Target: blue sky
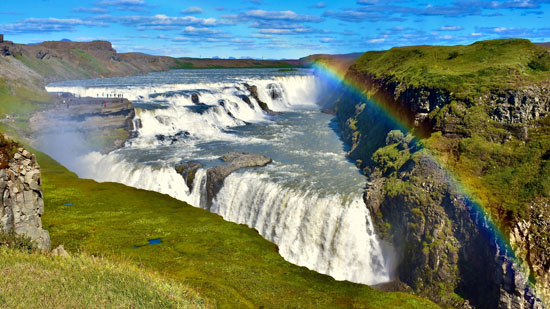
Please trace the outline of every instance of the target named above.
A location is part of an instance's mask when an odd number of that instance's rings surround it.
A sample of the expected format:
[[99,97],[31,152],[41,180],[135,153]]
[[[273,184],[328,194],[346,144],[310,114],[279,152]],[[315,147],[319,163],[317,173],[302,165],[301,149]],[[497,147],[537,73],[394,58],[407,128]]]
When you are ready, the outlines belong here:
[[550,41],[550,0],[506,0],[500,1],[466,0],[448,1],[358,0],[322,1],[255,0],[196,1],[142,0],[40,0],[0,1],[0,33],[5,33],[5,39],[20,43],[33,43],[48,40],[70,39],[74,41],[109,40],[119,52],[136,51],[160,55],[204,57],[249,57],[271,59],[296,58],[315,53],[344,53],[386,49],[396,46],[413,45],[445,45],[468,44],[479,40],[515,37],[527,38],[535,42]]

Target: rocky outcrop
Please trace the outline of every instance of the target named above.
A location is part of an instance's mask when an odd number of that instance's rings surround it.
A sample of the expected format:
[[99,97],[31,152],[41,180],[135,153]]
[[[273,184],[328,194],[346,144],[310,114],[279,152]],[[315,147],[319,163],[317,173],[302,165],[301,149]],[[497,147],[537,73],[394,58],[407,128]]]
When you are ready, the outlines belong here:
[[[483,124],[493,119],[505,139],[514,135],[521,140],[527,140],[529,122],[549,115],[548,87],[541,83],[509,91],[497,89],[484,96],[459,99],[443,90],[407,84],[357,71],[352,68],[347,76],[367,90],[363,94],[347,93],[338,98],[335,108],[344,140],[351,146],[349,156],[363,168],[368,178],[365,200],[371,211],[378,233],[393,243],[401,255],[397,271],[398,279],[408,285],[417,293],[446,306],[459,306],[515,308],[541,308],[540,296],[548,298],[548,253],[538,245],[548,243],[542,207],[533,207],[538,210],[522,221],[515,216],[510,237],[511,246],[497,236],[499,230],[486,230],[492,226],[483,211],[455,187],[451,176],[447,174],[428,152],[415,144],[414,139],[393,130],[402,128],[401,123],[412,129],[421,138],[439,130],[448,139],[460,140],[469,134],[472,121],[479,121],[477,130],[483,130]],[[468,117],[472,111],[485,114],[479,120]],[[386,121],[388,108],[399,121]],[[495,143],[500,143],[501,136],[494,135]],[[367,100],[365,94],[378,103]],[[518,260],[514,258],[516,252],[520,252]]]
[[196,104],[200,104],[200,102],[199,95],[197,93],[194,93],[191,95],[191,99],[192,103]]
[[175,167],[177,173],[181,175],[184,179],[186,182],[187,186],[191,192],[193,189],[193,185],[196,173],[199,169],[203,167],[203,166],[200,162],[196,161],[190,161],[181,164]]
[[225,165],[221,165],[208,169],[207,174],[207,184],[206,188],[207,192],[207,200],[210,206],[212,201],[215,196],[223,186],[223,182],[228,175],[242,168],[251,167],[262,167],[272,162],[271,158],[262,155],[249,153],[232,152],[224,155],[219,158],[227,164]]
[[346,78],[363,87],[368,91],[369,96],[377,101],[387,105],[386,108],[391,109],[394,116],[409,127],[414,127],[427,130],[430,130],[431,124],[427,118],[429,113],[450,103],[453,97],[448,92],[438,88],[432,88],[408,84],[404,82],[391,80],[391,77],[385,78],[381,78],[365,72],[359,72],[352,66],[348,72]]
[[[242,168],[253,167],[262,167],[272,162],[271,158],[262,155],[242,152],[230,152],[218,158],[226,164],[220,165],[210,168],[206,171],[206,206],[209,209],[215,196],[219,192],[223,185],[225,178],[234,172]],[[204,167],[199,161],[189,161],[178,165],[175,168],[177,173],[183,177],[190,191],[194,189],[194,182],[197,171]]]
[[490,112],[491,119],[497,121],[507,124],[517,124],[524,123],[542,118],[550,115],[550,85],[546,84],[534,84],[520,89],[510,90],[499,92],[494,92],[489,95],[484,96],[482,100],[494,109]]
[[[383,78],[364,72],[359,72],[352,66],[346,77],[367,90],[370,97],[386,105],[399,120],[408,126],[419,129],[419,134],[433,132],[434,120],[429,118],[430,113],[447,105],[455,100],[470,104],[480,104],[490,108],[489,113],[491,119],[507,125],[516,124],[522,124],[545,117],[550,115],[550,85],[543,82],[520,87],[516,89],[493,89],[488,93],[477,98],[456,98],[454,94],[439,88],[432,88],[419,85],[412,85],[405,82],[392,80],[391,77]],[[461,134],[456,132],[455,123],[447,122],[445,126],[435,128],[446,134]]]
[[282,95],[282,90],[275,84],[268,84],[267,87],[268,93],[270,96],[272,100],[276,100],[280,98]]
[[534,285],[537,292],[541,295],[543,299],[550,300],[550,199],[546,198],[541,198],[530,203],[528,213],[526,217],[514,223],[513,227],[510,233],[510,242],[512,246],[518,248],[516,252],[522,260],[527,262],[529,270],[533,273],[535,278]]
[[[275,112],[270,109],[267,104],[260,99],[258,93],[257,86],[244,83],[245,88],[249,91],[251,95],[256,101],[259,105],[262,110],[269,114],[275,114]],[[247,102],[247,104],[251,105],[252,104]]]
[[85,138],[89,143],[91,150],[99,151],[103,153],[107,153],[123,146],[125,142],[136,128],[134,122],[135,111],[132,103],[126,99],[77,98],[70,95],[59,95],[56,99],[55,108],[49,110],[45,112],[37,113],[33,115],[29,122],[32,133],[37,139],[46,134],[53,134],[70,132],[74,132]]
[[14,231],[16,234],[25,235],[34,241],[39,249],[50,250],[50,240],[48,231],[42,229],[41,217],[44,212],[44,206],[43,195],[41,187],[41,175],[40,168],[37,163],[35,156],[23,148],[19,148],[10,160],[6,168],[0,169],[0,191],[2,194],[2,202],[0,206],[0,224],[4,232]]
[[[399,253],[398,279],[412,288],[416,293],[429,298],[440,304],[452,306],[473,306],[479,308],[529,308],[541,306],[541,301],[534,296],[534,291],[528,284],[528,279],[516,261],[511,258],[505,244],[491,229],[491,225],[483,211],[456,188],[449,175],[433,158],[427,151],[420,148],[412,140],[392,130],[386,139],[388,145],[375,154],[374,164],[367,169],[368,183],[364,197],[378,230],[383,237],[392,242]],[[393,156],[394,165],[388,167],[389,156]],[[462,297],[453,297],[458,294]]]

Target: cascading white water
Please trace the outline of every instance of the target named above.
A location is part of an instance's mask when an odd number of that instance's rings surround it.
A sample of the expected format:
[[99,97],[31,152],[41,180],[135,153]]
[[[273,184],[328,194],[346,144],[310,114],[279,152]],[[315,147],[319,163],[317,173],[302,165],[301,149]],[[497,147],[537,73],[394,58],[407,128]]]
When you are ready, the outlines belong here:
[[211,210],[223,216],[226,220],[247,225],[254,228],[267,239],[279,245],[279,252],[287,261],[330,275],[338,280],[348,280],[368,284],[375,284],[390,281],[389,266],[384,259],[384,251],[374,231],[369,213],[360,195],[356,195],[346,200],[343,196],[336,194],[324,197],[317,195],[313,192],[305,192],[282,187],[276,183],[270,182],[267,176],[247,172],[233,174],[226,178],[222,190],[217,194]]
[[[336,279],[368,284],[385,282],[391,279],[391,250],[387,250],[375,234],[368,211],[362,199],[362,179],[353,165],[345,160],[340,140],[329,127],[329,116],[306,110],[317,109],[316,104],[330,90],[318,77],[308,74],[286,76],[247,78],[209,82],[134,85],[132,80],[117,81],[112,85],[87,86],[79,85],[53,85],[46,88],[51,92],[67,92],[82,96],[94,96],[108,93],[133,100],[137,103],[136,116],[141,122],[137,138],[132,140],[122,149],[110,154],[88,153],[77,158],[78,164],[60,161],[71,168],[81,177],[104,181],[120,182],[130,186],[164,193],[198,207],[205,207],[206,169],[200,169],[195,176],[192,191],[173,167],[181,161],[197,159],[210,166],[220,164],[214,160],[226,151],[248,151],[270,155],[275,161],[271,167],[231,174],[214,200],[210,210],[223,216],[226,220],[245,224],[258,230],[261,235],[279,246],[280,253],[286,260],[332,276]],[[244,84],[256,86],[259,100],[266,103],[271,110],[286,112],[275,119],[263,110]]]

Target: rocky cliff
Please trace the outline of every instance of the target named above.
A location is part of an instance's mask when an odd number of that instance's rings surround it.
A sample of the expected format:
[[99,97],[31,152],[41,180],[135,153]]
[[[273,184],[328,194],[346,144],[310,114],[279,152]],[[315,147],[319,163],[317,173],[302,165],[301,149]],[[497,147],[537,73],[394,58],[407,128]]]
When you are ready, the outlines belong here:
[[0,166],[0,192],[2,192],[2,196],[0,208],[0,227],[2,227],[4,232],[14,231],[15,233],[29,237],[36,245],[39,249],[50,250],[50,240],[48,231],[42,229],[41,217],[44,211],[43,193],[41,187],[41,172],[34,155],[19,146],[7,138],[2,137],[2,150],[0,154],[2,159],[2,166]]
[[[549,218],[542,205],[546,203],[550,145],[548,141],[549,125],[548,74],[533,62],[545,57],[540,48],[526,42],[514,40],[476,43],[471,46],[439,49],[432,47],[395,49],[364,54],[347,72],[347,80],[364,90],[361,94],[348,92],[338,99],[335,108],[344,138],[351,146],[349,154],[363,168],[369,180],[365,193],[365,200],[372,213],[379,233],[394,244],[401,255],[397,272],[398,278],[417,292],[443,305],[460,306],[516,308],[537,308],[548,295],[548,275],[550,271],[546,246],[550,235],[547,230]],[[505,75],[516,70],[502,55],[514,55],[512,48],[527,49],[534,56],[525,66],[531,69]],[[440,55],[435,64],[420,65],[434,51]],[[496,58],[479,67],[479,54]],[[495,223],[500,234],[492,231],[489,219]],[[493,52],[495,45],[502,49],[498,53]],[[493,80],[502,80],[501,86],[494,84]]]
[[86,141],[90,151],[96,151],[107,153],[123,146],[125,142],[135,131],[133,120],[135,115],[134,105],[126,99],[78,98],[68,94],[58,94],[56,102],[54,107],[44,112],[34,114],[29,121],[29,128],[35,143],[40,143],[40,139],[45,139],[47,135],[67,135],[76,136]]

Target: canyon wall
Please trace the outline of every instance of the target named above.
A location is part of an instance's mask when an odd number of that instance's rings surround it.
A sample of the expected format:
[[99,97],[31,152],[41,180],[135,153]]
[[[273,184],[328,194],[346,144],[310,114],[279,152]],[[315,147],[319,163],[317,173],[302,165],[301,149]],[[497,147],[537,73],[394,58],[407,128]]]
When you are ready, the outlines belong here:
[[[408,285],[416,292],[443,305],[460,306],[515,308],[537,308],[542,306],[541,298],[549,296],[548,274],[550,270],[548,262],[547,244],[550,236],[547,229],[550,220],[544,209],[545,199],[535,199],[529,207],[529,217],[514,216],[508,218],[502,229],[505,235],[500,237],[491,231],[491,223],[480,206],[473,202],[456,183],[452,175],[422,141],[434,134],[454,141],[469,136],[471,123],[465,115],[483,110],[502,131],[503,140],[514,138],[526,140],[533,121],[543,119],[549,111],[548,87],[545,83],[530,85],[520,89],[494,90],[482,97],[458,97],[447,90],[397,81],[390,76],[379,76],[352,65],[346,77],[365,91],[361,94],[347,93],[338,98],[335,108],[344,139],[351,145],[349,156],[363,168],[368,179],[364,198],[371,212],[379,234],[393,243],[400,255],[400,261],[397,272],[399,280]],[[507,251],[504,244],[511,241],[513,252]],[[515,254],[526,263],[518,264]],[[404,128],[414,131],[415,137]],[[528,276],[535,283],[529,285]],[[388,109],[393,117],[388,118]]]

